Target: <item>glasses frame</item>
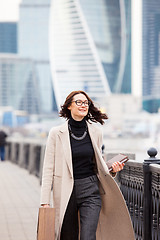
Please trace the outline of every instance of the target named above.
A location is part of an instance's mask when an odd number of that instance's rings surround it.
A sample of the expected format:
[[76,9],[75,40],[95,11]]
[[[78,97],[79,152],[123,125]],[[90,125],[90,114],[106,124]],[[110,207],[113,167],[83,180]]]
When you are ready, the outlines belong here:
[[[89,107],[91,103],[91,102],[87,100],[83,101],[79,99],[80,100],[71,101],[74,102],[75,102],[77,106],[83,106],[82,105],[84,104],[85,107]],[[81,104],[79,105],[77,103],[77,101],[81,101]],[[89,102],[88,103],[86,106],[85,102]]]

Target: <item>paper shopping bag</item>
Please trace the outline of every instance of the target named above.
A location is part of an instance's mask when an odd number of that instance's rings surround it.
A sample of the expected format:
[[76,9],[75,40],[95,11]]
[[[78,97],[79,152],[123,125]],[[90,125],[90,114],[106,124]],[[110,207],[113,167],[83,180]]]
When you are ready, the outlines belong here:
[[54,240],[55,238],[55,209],[53,208],[44,208],[43,207],[39,208],[38,224],[37,227],[37,240]]

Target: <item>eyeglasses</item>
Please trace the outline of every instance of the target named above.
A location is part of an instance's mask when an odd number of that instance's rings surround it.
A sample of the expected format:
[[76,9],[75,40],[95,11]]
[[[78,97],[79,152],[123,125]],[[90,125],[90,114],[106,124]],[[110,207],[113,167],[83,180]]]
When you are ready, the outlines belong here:
[[88,107],[91,103],[90,101],[86,100],[85,101],[79,100],[77,100],[72,102],[75,102],[77,106],[82,106],[84,103],[84,106]]

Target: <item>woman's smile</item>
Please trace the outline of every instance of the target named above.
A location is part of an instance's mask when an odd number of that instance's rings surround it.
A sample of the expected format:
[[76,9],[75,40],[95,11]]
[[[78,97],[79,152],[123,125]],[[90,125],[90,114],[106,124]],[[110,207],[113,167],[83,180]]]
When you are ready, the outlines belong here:
[[80,110],[79,108],[79,111],[83,111],[84,112],[88,110],[88,109],[81,108]]

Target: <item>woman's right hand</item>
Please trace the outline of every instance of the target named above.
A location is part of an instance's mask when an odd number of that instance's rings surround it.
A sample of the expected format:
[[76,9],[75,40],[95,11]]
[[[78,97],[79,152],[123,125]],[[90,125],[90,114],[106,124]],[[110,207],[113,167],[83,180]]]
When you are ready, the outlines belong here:
[[42,204],[41,207],[46,208],[50,208],[50,205],[48,204]]

